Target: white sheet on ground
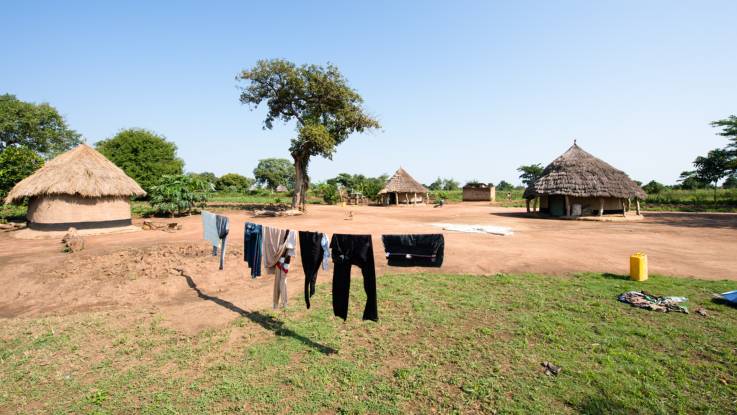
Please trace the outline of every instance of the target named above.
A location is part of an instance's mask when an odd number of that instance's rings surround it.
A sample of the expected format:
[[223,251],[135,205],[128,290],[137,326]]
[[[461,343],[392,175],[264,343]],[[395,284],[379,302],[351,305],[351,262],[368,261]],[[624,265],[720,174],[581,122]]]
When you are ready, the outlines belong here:
[[504,236],[515,234],[511,228],[491,225],[465,224],[432,223],[433,226],[440,227],[445,230],[462,232],[473,233],[486,233]]

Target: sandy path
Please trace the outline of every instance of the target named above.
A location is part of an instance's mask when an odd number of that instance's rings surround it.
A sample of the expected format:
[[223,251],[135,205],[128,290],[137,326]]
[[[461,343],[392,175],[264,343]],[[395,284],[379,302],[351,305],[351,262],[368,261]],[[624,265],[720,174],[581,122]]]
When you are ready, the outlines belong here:
[[[435,208],[427,206],[391,208],[310,206],[310,214],[300,217],[257,219],[258,223],[300,230],[315,230],[330,233],[369,233],[373,235],[377,273],[426,271],[452,273],[492,274],[497,272],[562,274],[584,271],[594,271],[624,274],[628,272],[628,257],[632,252],[642,251],[648,253],[651,273],[714,279],[737,279],[737,221],[737,214],[696,214],[650,213],[640,222],[610,223],[532,219],[523,217],[520,209],[493,208],[483,203],[467,203]],[[207,243],[201,240],[200,216],[178,219],[184,228],[176,233],[153,231],[86,237],[87,250],[74,254],[63,254],[57,240],[17,240],[4,232],[0,236],[0,318],[61,314],[95,309],[126,308],[140,312],[162,313],[172,326],[189,332],[230,321],[235,314],[270,307],[273,277],[266,275],[256,281],[246,277],[247,269],[242,259],[243,223],[252,219],[249,214],[233,211],[227,213],[231,220],[230,248],[225,271],[218,271],[216,259],[207,255]],[[446,240],[445,262],[441,269],[387,269],[380,238],[382,233],[425,233],[444,232]],[[435,222],[497,225],[511,227],[516,233],[508,237],[442,231],[430,224]],[[303,275],[297,259],[289,279],[290,305],[302,307]],[[320,272],[318,280],[323,283],[330,281],[330,270]],[[348,209],[353,212],[353,220],[345,220]],[[354,268],[354,277],[360,278],[360,272]],[[317,289],[330,289],[324,285]]]

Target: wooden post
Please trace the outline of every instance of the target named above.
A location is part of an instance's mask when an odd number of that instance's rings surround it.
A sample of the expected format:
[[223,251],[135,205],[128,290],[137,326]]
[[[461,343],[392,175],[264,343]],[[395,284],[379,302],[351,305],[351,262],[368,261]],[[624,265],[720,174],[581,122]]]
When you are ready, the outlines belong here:
[[605,203],[604,198],[600,198],[600,203],[599,216],[603,216],[604,212],[604,205]]
[[540,201],[540,197],[536,197],[534,203],[534,212],[538,212],[539,210]]
[[398,192],[393,193],[395,194],[395,204],[399,205],[399,201]]
[[641,213],[640,210],[640,203],[639,199],[640,198],[636,199],[636,213],[639,217]]
[[623,216],[626,217],[626,212],[624,199],[620,199],[620,201],[622,209]]
[[527,213],[530,213],[530,199],[526,199],[526,209]]
[[416,205],[417,203],[417,195],[416,191],[413,195],[413,205]]
[[566,214],[566,216],[570,217],[571,215],[571,208],[570,199],[568,195],[565,195]]

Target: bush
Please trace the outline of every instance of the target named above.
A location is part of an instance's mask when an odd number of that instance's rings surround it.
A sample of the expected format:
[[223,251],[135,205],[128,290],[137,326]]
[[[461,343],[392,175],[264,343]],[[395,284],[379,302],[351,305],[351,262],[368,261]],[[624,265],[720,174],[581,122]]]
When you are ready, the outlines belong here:
[[226,191],[236,193],[240,193],[248,191],[255,182],[255,180],[235,173],[228,173],[217,179],[215,186],[216,190],[221,191]]
[[198,207],[202,207],[207,199],[207,192],[212,191],[212,186],[210,183],[196,179],[190,176],[182,175],[164,175],[158,185],[152,186],[149,196],[151,205],[158,213],[172,215],[176,213],[181,216],[184,213],[190,213],[193,208]]
[[339,189],[337,184],[330,182],[322,183],[314,185],[315,193],[321,196],[324,202],[331,205],[336,204],[341,201],[341,197]]

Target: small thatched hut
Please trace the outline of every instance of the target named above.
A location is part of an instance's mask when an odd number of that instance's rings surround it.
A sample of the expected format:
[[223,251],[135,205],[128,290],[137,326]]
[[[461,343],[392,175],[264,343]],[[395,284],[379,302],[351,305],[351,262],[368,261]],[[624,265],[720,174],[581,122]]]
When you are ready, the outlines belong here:
[[97,151],[85,144],[81,145],[51,160],[33,174],[16,184],[5,199],[5,203],[18,203],[29,197],[30,202],[27,214],[28,227],[33,230],[48,231],[63,231],[71,227],[79,229],[102,229],[131,226],[130,197],[146,195],[145,191],[118,167]]
[[425,203],[429,200],[428,189],[413,178],[402,168],[400,167],[393,176],[389,178],[383,189],[378,193],[382,204],[386,205],[397,204],[410,204]]
[[574,141],[574,145],[545,168],[541,176],[524,193],[528,211],[533,200],[540,206],[540,212],[547,213],[553,216],[573,216],[612,213],[624,214],[629,209],[631,200],[636,202],[637,213],[639,216],[639,200],[646,198],[646,193],[623,172],[583,150]]

